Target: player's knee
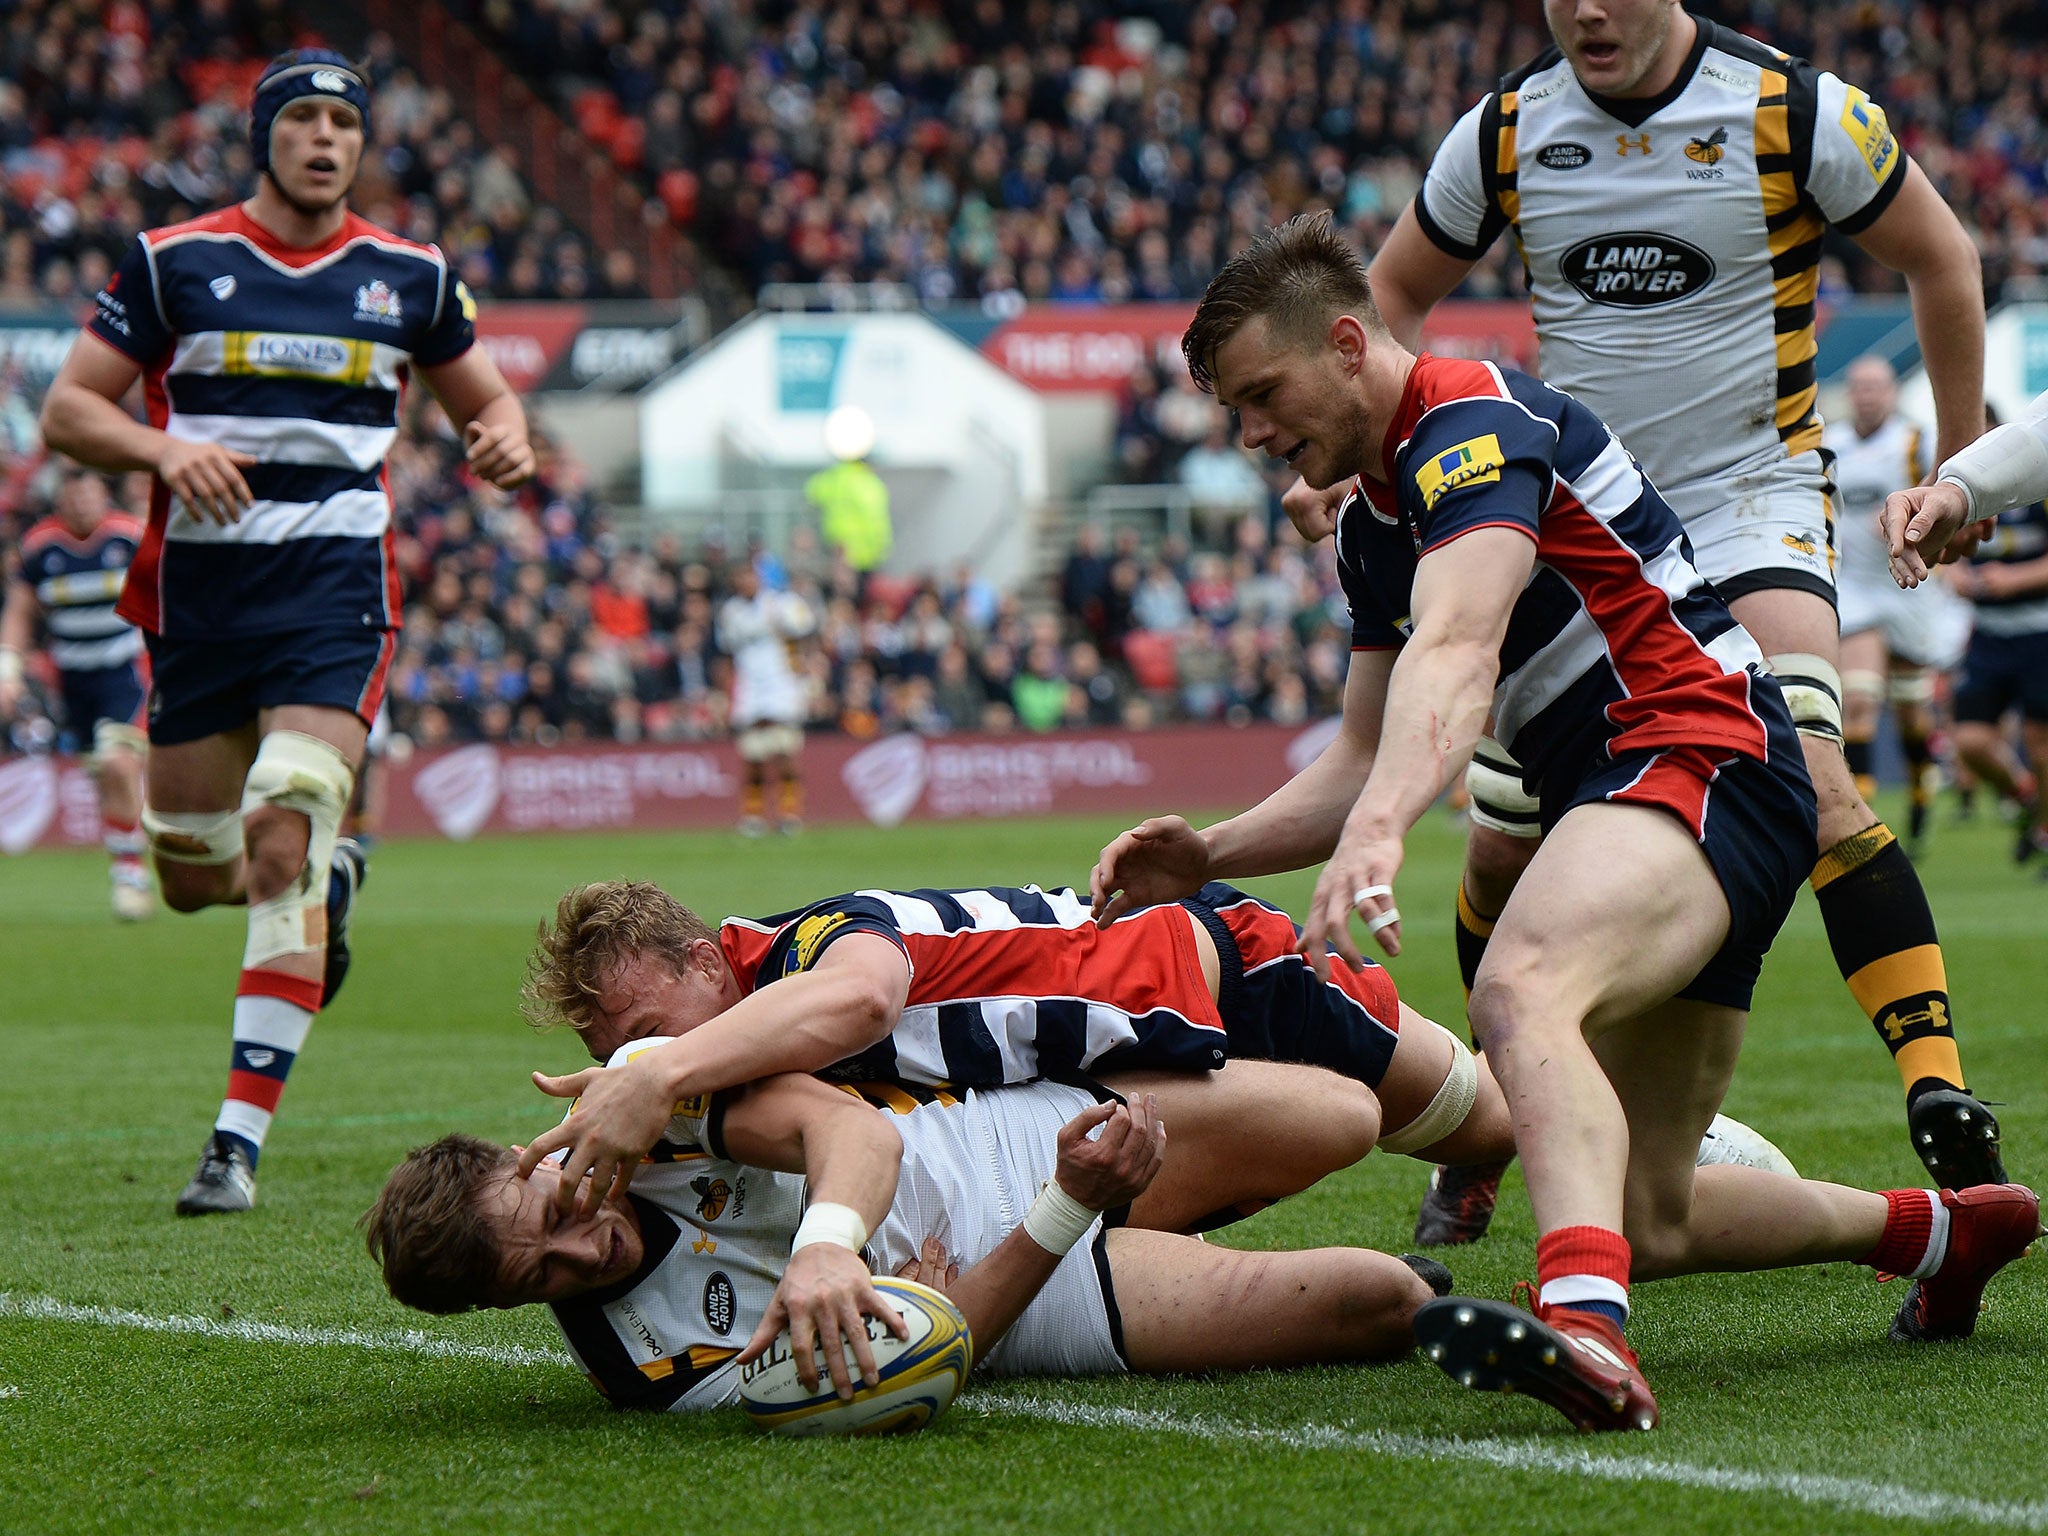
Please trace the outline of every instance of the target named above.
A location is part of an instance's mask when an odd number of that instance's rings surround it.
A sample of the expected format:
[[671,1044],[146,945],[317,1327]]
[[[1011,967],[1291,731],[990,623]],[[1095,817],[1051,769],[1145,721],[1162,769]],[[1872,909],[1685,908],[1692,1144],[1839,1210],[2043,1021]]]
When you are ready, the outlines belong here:
[[1796,729],[1802,737],[1839,747],[1844,737],[1842,676],[1827,658],[1811,653],[1780,653],[1766,658],[1766,666],[1777,679]]
[[147,739],[143,731],[131,724],[112,720],[101,720],[95,725],[92,750],[87,762],[88,771],[96,778],[109,775],[127,779],[136,777],[147,750]]
[[233,893],[243,852],[241,817],[233,810],[213,812],[164,812],[145,806],[140,820],[151,849],[165,904],[176,912],[191,912],[223,902]]
[[1346,1339],[1350,1346],[1346,1353],[1360,1360],[1391,1360],[1407,1354],[1414,1346],[1413,1321],[1418,1310],[1435,1296],[1426,1282],[1406,1265],[1388,1255],[1362,1250],[1344,1250],[1344,1267],[1332,1289],[1329,1325],[1333,1336]]
[[1875,732],[1886,690],[1884,678],[1878,673],[1866,671],[1853,671],[1842,674],[1842,731],[1850,740],[1868,740]]
[[243,968],[261,969],[286,956],[324,949],[327,872],[353,787],[353,767],[339,749],[318,738],[291,731],[275,731],[265,736],[246,780],[242,809],[248,850],[249,928]]

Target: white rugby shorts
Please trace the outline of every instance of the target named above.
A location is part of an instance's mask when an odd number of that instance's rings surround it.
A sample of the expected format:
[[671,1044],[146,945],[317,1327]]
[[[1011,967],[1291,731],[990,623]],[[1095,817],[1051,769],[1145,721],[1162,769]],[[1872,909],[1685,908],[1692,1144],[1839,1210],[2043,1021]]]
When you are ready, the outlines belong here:
[[[1056,1165],[1056,1135],[1067,1122],[1098,1099],[1070,1085],[1041,1082],[970,1092],[959,1106],[927,1105],[895,1120],[905,1149],[895,1201],[869,1243],[878,1273],[893,1273],[918,1254],[925,1237],[937,1237],[964,1271],[988,1255],[1021,1220]],[[1050,1279],[995,1348],[977,1360],[976,1370],[994,1375],[1072,1376],[1126,1372],[1102,1248],[1100,1218],[1058,1265]]]
[[1972,626],[1971,606],[1939,581],[1928,582],[1911,591],[1900,590],[1890,579],[1845,578],[1840,584],[1838,602],[1842,636],[1846,637],[1870,630],[1882,630],[1889,655],[1914,665],[1945,672],[1959,665],[1967,649]]
[[1844,513],[1841,502],[1818,449],[1747,472],[1670,489],[1659,487],[1681,519],[1701,572],[1729,601],[1759,590],[1782,588],[1808,591],[1833,602],[1836,590],[1834,529]]

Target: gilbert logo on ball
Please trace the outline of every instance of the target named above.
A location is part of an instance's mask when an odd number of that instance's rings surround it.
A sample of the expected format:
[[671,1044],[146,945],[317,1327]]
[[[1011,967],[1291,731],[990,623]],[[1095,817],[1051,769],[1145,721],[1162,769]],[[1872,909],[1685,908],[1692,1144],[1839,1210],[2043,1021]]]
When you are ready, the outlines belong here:
[[925,789],[928,776],[927,750],[922,738],[910,733],[899,733],[877,742],[850,757],[841,769],[842,781],[870,822],[887,828],[901,823],[917,805]]
[[55,817],[59,802],[57,768],[48,757],[26,757],[0,765],[0,852],[15,855],[26,851],[38,842]]
[[502,784],[501,760],[494,746],[479,744],[454,750],[419,771],[413,779],[414,792],[444,834],[455,841],[469,840],[488,822],[499,801]]

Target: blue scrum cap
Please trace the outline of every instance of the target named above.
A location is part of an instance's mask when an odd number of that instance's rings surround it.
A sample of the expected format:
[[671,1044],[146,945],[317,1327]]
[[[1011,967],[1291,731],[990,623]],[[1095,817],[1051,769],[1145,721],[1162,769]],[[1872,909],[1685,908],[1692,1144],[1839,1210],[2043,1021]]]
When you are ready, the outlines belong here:
[[325,49],[303,49],[286,52],[271,61],[257,83],[251,110],[251,147],[257,171],[269,171],[271,131],[277,115],[292,102],[309,97],[330,97],[346,101],[355,108],[367,129],[369,118],[369,89],[353,64],[341,54]]

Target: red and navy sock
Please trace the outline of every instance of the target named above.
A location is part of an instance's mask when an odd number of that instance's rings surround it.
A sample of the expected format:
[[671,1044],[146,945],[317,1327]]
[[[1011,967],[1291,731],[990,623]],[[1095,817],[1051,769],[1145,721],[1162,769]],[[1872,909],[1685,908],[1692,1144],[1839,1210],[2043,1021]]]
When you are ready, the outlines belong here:
[[318,1010],[322,982],[261,970],[244,970],[234,1009],[234,1038],[228,1089],[215,1124],[216,1133],[239,1143],[255,1166],[290,1072]]
[[1629,1311],[1628,1287],[1631,1263],[1631,1248],[1621,1233],[1597,1226],[1585,1225],[1557,1229],[1540,1238],[1537,1247],[1539,1302],[1545,1308],[1563,1308],[1599,1317],[1619,1328],[1625,1325]]

